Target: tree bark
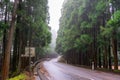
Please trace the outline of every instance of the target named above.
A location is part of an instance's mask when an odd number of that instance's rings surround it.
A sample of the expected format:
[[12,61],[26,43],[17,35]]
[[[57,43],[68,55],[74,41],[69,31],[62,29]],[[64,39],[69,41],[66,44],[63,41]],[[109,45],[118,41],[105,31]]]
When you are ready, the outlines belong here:
[[[114,69],[117,70],[118,70],[118,61],[117,48],[117,41],[116,37],[113,37],[112,40],[112,48],[114,59]],[[116,35],[114,31],[113,35],[115,36]]]
[[8,37],[8,40],[6,44],[5,53],[5,58],[3,62],[5,63],[3,63],[3,67],[4,69],[2,71],[2,80],[7,80],[9,77],[9,70],[10,58],[10,54],[12,43],[13,36],[15,28],[16,15],[17,7],[18,0],[15,0],[14,5],[12,16],[12,20],[10,26]]
[[107,46],[105,44],[104,49],[104,57],[105,63],[103,67],[107,69],[108,67],[108,60],[107,56],[108,56]]
[[19,44],[18,43],[19,39],[18,34],[19,36],[19,31],[17,27],[15,31],[14,46],[13,51],[12,66],[12,72],[16,71],[17,67],[18,59],[17,54],[18,56],[18,48]]
[[[3,36],[3,41],[2,48],[3,46],[2,53],[2,60],[3,60],[4,60],[5,56],[5,49],[7,38],[7,29],[4,29]],[[6,4],[5,14],[5,18],[4,23],[7,24],[7,16],[8,8],[7,10],[8,6],[7,7],[8,4],[6,2],[5,6]],[[3,65],[3,61],[2,62],[2,66]],[[3,70],[3,66],[2,67]]]
[[99,55],[99,67],[100,69],[102,65],[101,60],[101,49],[99,47],[98,53],[99,51],[98,57]]
[[19,49],[19,54],[18,67],[18,74],[21,70],[21,59],[22,47],[22,40],[20,35]]

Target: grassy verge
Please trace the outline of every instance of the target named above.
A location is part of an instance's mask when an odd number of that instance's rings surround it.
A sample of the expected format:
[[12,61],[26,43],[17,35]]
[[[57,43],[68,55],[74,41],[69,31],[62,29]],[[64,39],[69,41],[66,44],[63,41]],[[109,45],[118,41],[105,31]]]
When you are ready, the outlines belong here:
[[[112,70],[101,68],[97,68],[94,70],[102,71],[103,72],[112,73],[120,75],[120,70]],[[84,68],[88,69],[92,69],[91,68],[90,66],[78,65],[73,65],[75,66]]]
[[100,68],[97,68],[97,70],[110,73],[114,73],[120,75],[120,70],[112,70]]
[[25,74],[21,74],[13,78],[8,79],[10,80],[25,80],[26,79],[26,75]]

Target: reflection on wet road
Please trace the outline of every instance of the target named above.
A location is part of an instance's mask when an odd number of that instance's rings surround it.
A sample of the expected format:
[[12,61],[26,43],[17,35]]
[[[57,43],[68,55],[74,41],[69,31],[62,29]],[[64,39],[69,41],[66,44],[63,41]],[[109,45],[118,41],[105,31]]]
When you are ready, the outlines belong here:
[[[84,80],[82,79],[81,79],[78,77],[75,76],[77,75],[73,75],[68,73],[64,70],[63,70],[52,63],[50,62],[45,62],[44,65],[47,69],[51,76],[51,78],[49,79],[54,80]],[[83,79],[85,80],[89,80],[90,79]],[[50,65],[47,65],[48,64]]]
[[94,71],[87,69],[77,67],[61,63],[56,62],[56,60],[54,59],[50,61],[45,61],[44,63],[44,67],[46,68],[50,75],[49,80],[120,80],[120,76],[118,75],[107,73],[99,71]]

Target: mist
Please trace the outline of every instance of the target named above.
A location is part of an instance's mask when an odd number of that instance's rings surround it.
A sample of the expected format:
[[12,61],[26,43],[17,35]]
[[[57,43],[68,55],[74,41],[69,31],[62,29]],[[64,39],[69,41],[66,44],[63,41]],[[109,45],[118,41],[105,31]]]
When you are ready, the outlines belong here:
[[50,38],[52,38],[50,46],[51,50],[52,53],[56,53],[55,50],[56,44],[57,32],[56,30],[52,29],[51,30],[52,37]]

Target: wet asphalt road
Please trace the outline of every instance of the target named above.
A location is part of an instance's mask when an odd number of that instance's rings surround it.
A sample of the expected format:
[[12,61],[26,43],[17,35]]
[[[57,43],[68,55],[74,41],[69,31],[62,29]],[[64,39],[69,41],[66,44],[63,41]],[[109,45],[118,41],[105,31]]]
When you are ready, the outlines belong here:
[[46,61],[42,64],[44,64],[44,66],[47,70],[50,75],[49,80],[120,80],[120,75],[110,74],[112,73],[107,73],[99,71],[96,71],[95,69],[95,71],[87,69],[82,68],[69,65],[68,64],[58,63],[56,59],[54,59],[50,61]]

